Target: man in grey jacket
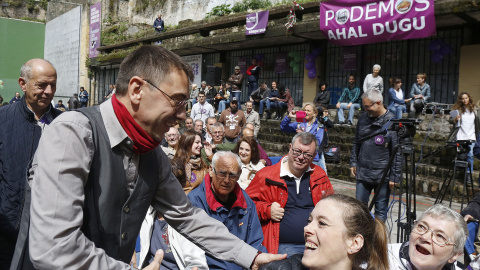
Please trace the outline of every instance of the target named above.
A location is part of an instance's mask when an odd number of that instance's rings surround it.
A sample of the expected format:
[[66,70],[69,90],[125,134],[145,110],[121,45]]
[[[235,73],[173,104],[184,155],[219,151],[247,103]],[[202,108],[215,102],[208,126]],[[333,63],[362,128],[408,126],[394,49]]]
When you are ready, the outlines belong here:
[[261,118],[263,113],[263,109],[266,105],[266,102],[269,97],[271,91],[268,87],[265,81],[260,84],[260,87],[253,91],[249,98],[250,98],[250,101],[254,102],[255,105],[259,105],[259,110],[258,112],[259,114]]
[[401,151],[398,151],[391,167],[387,168],[388,161],[398,141],[397,133],[393,130],[389,130],[392,124],[389,120],[396,116],[386,109],[382,104],[383,97],[379,91],[372,90],[362,94],[362,102],[366,112],[360,116],[357,125],[354,143],[351,151],[350,168],[352,176],[356,178],[357,182],[356,189],[356,198],[368,205],[370,193],[379,185],[385,169],[389,170],[386,182],[382,186],[375,203],[375,214],[384,221],[386,221],[390,191],[393,186],[400,181],[402,168],[402,164]]
[[[188,98],[188,85],[193,76],[190,66],[174,54],[162,47],[148,45],[139,48],[124,59],[118,75],[116,95],[102,104],[66,114],[53,122],[41,140],[30,171],[32,187],[31,227],[29,238],[31,259],[36,269],[128,269],[142,221],[150,205],[163,216],[169,224],[188,239],[219,259],[233,262],[245,268],[257,269],[261,264],[286,256],[261,253],[229,233],[222,223],[208,217],[205,212],[191,205],[178,181],[172,173],[168,158],[158,146],[168,129],[186,118],[185,105]],[[146,269],[159,269],[158,256]],[[69,149],[75,149],[75,155],[71,155]]]

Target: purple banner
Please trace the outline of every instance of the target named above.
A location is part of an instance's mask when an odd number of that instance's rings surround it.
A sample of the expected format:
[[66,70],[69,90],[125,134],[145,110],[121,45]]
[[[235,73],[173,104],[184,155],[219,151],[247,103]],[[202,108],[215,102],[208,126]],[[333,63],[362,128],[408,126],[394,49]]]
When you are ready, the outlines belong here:
[[240,68],[240,72],[244,74],[246,73],[247,67],[246,57],[239,57],[237,63],[237,64]]
[[248,14],[246,18],[246,35],[250,35],[261,34],[266,32],[266,28],[268,23],[269,11],[267,10],[268,11],[264,11],[251,14]]
[[356,70],[357,61],[357,57],[356,52],[357,51],[355,46],[350,46],[348,47],[343,47],[343,56],[342,69],[345,70]]
[[436,34],[436,29],[434,11],[434,0],[384,0],[375,2],[370,0],[334,0],[320,3],[320,30],[324,32],[330,42],[343,46],[356,45],[381,42],[392,40],[399,40],[428,37]]
[[287,61],[287,53],[277,53],[276,57],[275,66],[275,73],[278,74],[284,74],[286,73]]
[[90,32],[89,53],[89,58],[92,58],[97,57],[98,53],[97,48],[100,47],[100,39],[101,23],[100,25],[101,19],[101,2],[98,3],[90,6]]

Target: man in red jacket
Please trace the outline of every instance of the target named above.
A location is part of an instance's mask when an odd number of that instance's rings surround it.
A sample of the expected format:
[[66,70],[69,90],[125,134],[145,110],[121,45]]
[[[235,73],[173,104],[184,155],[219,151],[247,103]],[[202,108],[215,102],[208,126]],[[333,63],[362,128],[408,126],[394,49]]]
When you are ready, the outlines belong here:
[[298,253],[302,253],[305,248],[304,233],[303,229],[307,224],[308,217],[317,202],[323,197],[334,192],[331,184],[324,170],[312,163],[317,147],[317,141],[314,135],[305,132],[296,134],[293,138],[288,155],[275,165],[264,168],[258,172],[246,191],[256,205],[258,216],[261,222],[264,235],[264,245],[270,253],[286,254],[290,256]]

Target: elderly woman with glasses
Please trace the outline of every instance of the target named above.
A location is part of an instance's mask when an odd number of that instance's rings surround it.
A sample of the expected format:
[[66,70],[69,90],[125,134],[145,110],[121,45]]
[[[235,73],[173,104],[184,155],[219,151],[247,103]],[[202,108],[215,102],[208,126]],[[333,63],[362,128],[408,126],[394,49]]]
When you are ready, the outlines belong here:
[[390,269],[411,270],[432,270],[461,269],[457,264],[456,259],[463,254],[463,248],[468,234],[467,225],[460,214],[451,209],[439,204],[431,207],[424,212],[418,221],[413,224],[412,230],[410,236],[409,241],[402,243],[389,245],[389,259]]

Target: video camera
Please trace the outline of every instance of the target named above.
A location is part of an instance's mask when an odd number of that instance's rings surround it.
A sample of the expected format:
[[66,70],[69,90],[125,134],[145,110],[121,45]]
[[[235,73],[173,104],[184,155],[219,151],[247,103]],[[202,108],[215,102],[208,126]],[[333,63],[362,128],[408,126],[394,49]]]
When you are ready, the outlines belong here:
[[471,140],[455,140],[457,141],[449,142],[447,144],[448,146],[457,148],[456,149],[457,157],[458,160],[466,161],[468,158],[468,154],[470,151],[470,145],[475,141]]
[[413,137],[416,133],[416,125],[419,125],[422,121],[423,120],[412,118],[407,118],[405,119],[393,119],[389,121],[393,124],[392,125],[389,130],[393,130],[396,131],[399,138],[408,138]]

